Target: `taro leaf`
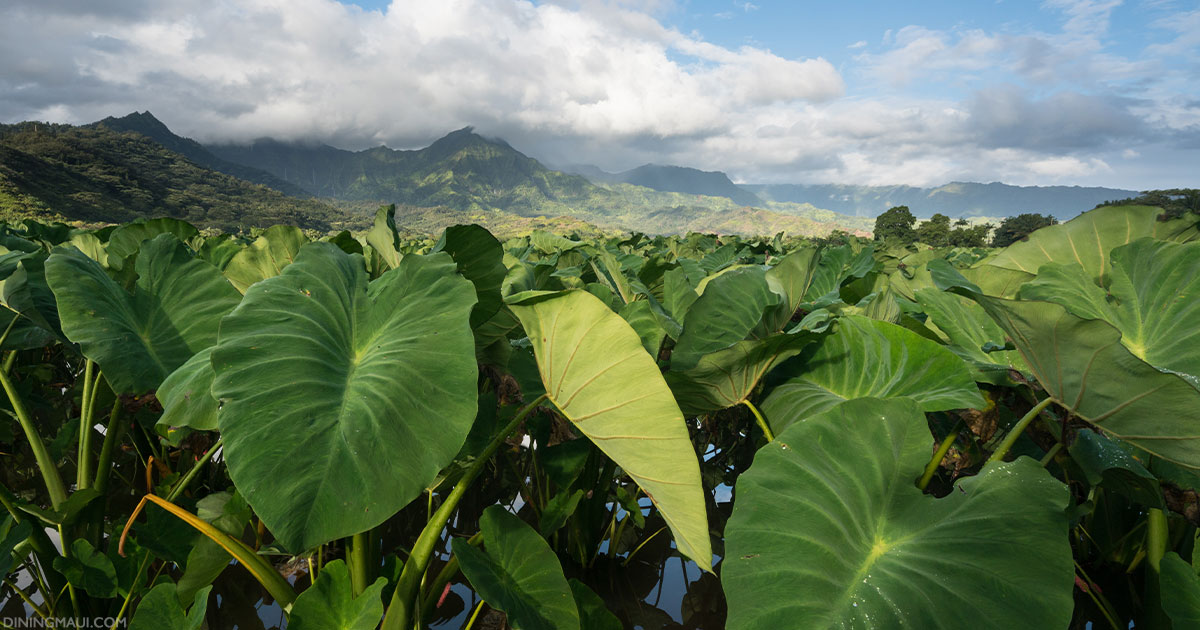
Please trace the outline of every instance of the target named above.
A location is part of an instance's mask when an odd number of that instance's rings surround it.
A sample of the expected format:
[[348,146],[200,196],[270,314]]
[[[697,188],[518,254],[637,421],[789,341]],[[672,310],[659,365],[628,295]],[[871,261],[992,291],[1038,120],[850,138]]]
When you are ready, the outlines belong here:
[[344,561],[336,560],[324,565],[314,585],[298,596],[292,607],[288,625],[291,630],[372,630],[378,626],[384,613],[381,593],[388,579],[380,577],[357,597],[354,597],[348,569]]
[[400,259],[404,256],[400,253],[400,240],[397,230],[395,220],[396,205],[392,204],[378,209],[375,217],[373,227],[366,233],[366,241],[391,269],[398,267]]
[[562,527],[577,508],[580,501],[584,495],[584,491],[578,489],[571,492],[561,491],[548,501],[539,520],[539,532],[544,536],[548,537]]
[[616,294],[620,297],[624,305],[634,300],[634,291],[617,258],[607,251],[601,251],[589,262],[596,276]]
[[378,525],[418,495],[459,450],[475,417],[477,368],[468,317],[476,297],[473,286],[458,274],[449,255],[406,256],[397,267],[368,285],[362,258],[346,254],[330,242],[308,243],[282,274],[251,286],[239,307],[222,321],[220,341],[211,358],[216,375],[211,392],[223,403],[218,415],[231,477],[252,507],[287,549],[298,552]]
[[888,276],[888,285],[901,297],[914,301],[916,291],[933,286],[926,268],[928,262],[942,257],[942,253],[937,250],[922,250],[915,253],[911,253],[900,259],[897,270]]
[[154,587],[140,602],[130,623],[129,630],[198,630],[203,626],[207,609],[208,597],[212,587],[205,587],[196,593],[191,609],[186,615],[178,600],[175,584],[168,582]]
[[978,304],[966,298],[934,288],[924,288],[916,291],[916,298],[929,319],[948,339],[948,348],[969,363],[976,381],[1004,385],[1010,383],[1009,370],[1028,372],[1028,368],[1020,354],[1014,350],[1000,351],[1005,345],[1005,334]]
[[355,238],[349,231],[344,230],[333,235],[327,237],[323,239],[336,245],[345,252],[349,254],[364,254],[364,249],[362,243]]
[[240,238],[230,234],[222,234],[205,238],[198,251],[198,256],[212,264],[223,272],[235,255],[244,249],[244,242]]
[[646,353],[637,335],[627,323],[592,295],[582,291],[569,291],[529,300],[510,307],[521,320],[534,349],[541,379],[550,400],[583,433],[633,478],[658,507],[674,534],[679,550],[705,570],[711,570],[711,552],[705,507],[697,457],[682,415],[653,358]]
[[98,262],[103,266],[108,267],[108,253],[105,245],[103,241],[93,233],[84,232],[73,235],[69,240],[69,244],[75,247],[89,257]]
[[626,304],[620,309],[619,313],[630,325],[638,335],[646,351],[653,357],[657,358],[663,341],[666,336],[666,332],[655,315],[648,300],[638,300]]
[[735,406],[747,399],[764,376],[782,361],[801,352],[815,337],[808,333],[802,333],[773,335],[767,339],[742,341],[727,349],[705,355],[696,367],[686,371],[667,371],[665,378],[684,414],[690,417]]
[[1107,291],[1093,282],[1086,271],[1078,264],[1064,265],[1049,264],[1042,267],[1037,277],[1021,286],[1020,299],[1050,301],[1060,304],[1073,314],[1084,319],[1103,319],[1121,331],[1121,343],[1135,355],[1157,368],[1191,376],[1191,381],[1200,385],[1200,326],[1195,325],[1200,319],[1200,242],[1181,244],[1144,238],[1111,251]]
[[1200,239],[1200,231],[1195,228],[1200,215],[1188,215],[1183,218],[1166,221],[1157,221],[1162,209],[1148,206],[1105,206],[1084,213],[1065,223],[1039,229],[1028,236],[1027,240],[1014,243],[985,264],[1035,274],[1046,263],[1079,263],[1091,278],[1103,281],[1110,250],[1143,237],[1182,242]]
[[1087,429],[1077,431],[1075,441],[1069,448],[1070,457],[1082,471],[1089,484],[1122,494],[1147,507],[1164,509],[1163,495],[1158,479],[1122,447],[1105,437]]
[[1021,286],[1026,282],[1035,277],[1035,275],[1021,271],[992,266],[987,264],[982,264],[978,266],[960,271],[963,276],[981,288],[984,294],[997,297],[1015,298]]
[[[32,503],[24,503],[18,504],[19,509],[35,516],[48,525],[57,526],[70,526],[75,523],[93,501],[100,499],[102,495],[93,487],[72,492],[66,501],[60,504],[57,509],[49,508],[43,509]],[[78,431],[78,423],[66,423],[59,435],[70,435],[69,443],[73,441]],[[56,449],[52,444],[49,449],[53,454]],[[70,426],[74,426],[74,430],[67,430]],[[56,437],[55,442],[60,438]]]
[[112,388],[119,393],[139,394],[157,388],[168,375],[199,351],[215,344],[220,319],[238,304],[241,295],[211,264],[194,257],[184,244],[171,234],[163,234],[144,243],[136,261],[137,280],[132,295],[113,281],[99,264],[74,249],[56,251],[46,262],[46,277],[57,299],[63,328],[68,338],[79,344],[84,355],[99,364]]
[[[184,573],[177,582],[177,595],[181,602],[189,601],[201,589],[209,585],[229,566],[233,557],[217,543],[206,536],[197,534],[194,545],[188,553]],[[218,492],[205,497],[197,503],[197,517],[212,524],[221,531],[235,539],[239,539],[251,516],[248,505],[240,495],[227,492]]]
[[211,361],[213,346],[199,352],[169,375],[158,388],[156,395],[164,410],[156,425],[159,434],[167,438],[169,443],[176,445],[186,436],[186,432],[173,430],[185,427],[194,431],[210,431],[218,429],[217,418],[218,404],[210,392],[214,376]]
[[858,316],[839,318],[836,332],[823,338],[803,354],[805,362],[796,375],[773,390],[763,403],[762,411],[776,433],[793,423],[829,409],[847,400],[859,398],[913,398],[925,412],[962,408],[982,409],[986,404],[963,361],[945,348],[900,326]]
[[507,273],[503,260],[503,248],[493,235],[481,226],[472,224],[447,227],[432,252],[445,251],[454,259],[461,274],[475,286],[477,302],[471,313],[471,327],[476,328],[489,320],[502,307],[501,286]]
[[548,446],[539,450],[539,458],[548,477],[561,488],[568,488],[582,473],[588,457],[593,450],[593,446],[587,439],[573,439],[552,446]]
[[29,255],[18,261],[12,273],[3,283],[3,300],[5,305],[22,315],[22,321],[15,326],[12,334],[24,334],[27,343],[34,343],[39,337],[45,338],[23,324],[27,321],[55,338],[66,340],[62,330],[57,301],[47,281],[46,270],[47,255],[40,252]]
[[1165,554],[1160,563],[1161,594],[1168,595],[1161,598],[1162,609],[1170,617],[1173,627],[1177,630],[1200,627],[1200,580],[1194,568],[1172,551]]
[[0,530],[0,575],[8,575],[14,564],[19,559],[13,557],[13,552],[16,547],[32,535],[33,531],[32,523],[27,519],[15,524],[12,516],[7,516]]
[[568,582],[578,610],[581,630],[622,630],[623,626],[620,621],[607,607],[603,599],[582,582],[572,577]]
[[872,246],[865,247],[855,252],[850,244],[822,250],[821,255],[809,287],[805,294],[805,301],[813,302],[824,296],[834,293],[848,280],[863,277],[875,267]]
[[672,354],[672,369],[686,370],[696,366],[705,354],[728,348],[743,340],[762,318],[766,308],[777,303],[780,297],[771,291],[765,278],[765,271],[757,267],[744,267],[725,272],[708,283],[703,293],[689,308],[683,324],[683,331]]
[[913,400],[860,399],[788,427],[756,454],[754,463],[738,480],[736,505],[728,525],[722,580],[729,604],[728,628],[915,628],[928,629],[995,628],[1066,628],[1072,615],[1073,564],[1064,509],[1070,499],[1066,487],[1029,458],[986,466],[980,474],[963,480],[942,500],[924,494],[914,484],[928,461],[932,442],[925,416]]
[[53,561],[54,569],[66,577],[70,584],[85,591],[92,597],[101,598],[115,597],[117,593],[117,578],[113,563],[105,554],[95,549],[86,539],[76,539],[71,546],[70,555],[57,557]]
[[975,300],[1005,332],[1023,356],[1031,372],[1049,395],[1064,408],[1103,430],[1153,454],[1193,468],[1200,467],[1200,391],[1179,375],[1162,372],[1138,358],[1121,345],[1121,332],[1103,320],[1086,320],[1073,316],[1063,307],[1055,303],[1015,301],[985,296],[947,264],[943,267],[930,264],[939,286]]
[[485,510],[480,518],[480,527],[487,552],[472,546],[462,539],[454,539],[452,552],[458,558],[462,572],[482,598],[491,606],[506,613],[511,624],[518,630],[565,630],[580,629],[579,617],[572,593],[555,554],[537,532],[499,505],[493,505]]
[[803,248],[788,254],[776,265],[766,272],[766,279],[772,291],[782,296],[780,304],[770,309],[764,319],[768,332],[778,332],[786,326],[804,301],[814,280],[821,250],[814,248]]
[[268,229],[252,243],[239,251],[228,263],[224,270],[224,274],[238,291],[244,294],[250,286],[266,278],[277,276],[285,267],[293,262],[300,248],[309,240],[298,227],[286,225],[276,225]]
[[[694,286],[688,279],[686,272],[681,267],[667,271],[664,276],[663,301],[662,305],[672,319],[676,322],[682,322],[691,306],[699,297]],[[672,336],[678,338],[678,332]]]
[[122,261],[139,250],[144,242],[158,237],[163,234],[173,234],[180,242],[185,242],[199,234],[198,229],[186,222],[174,218],[165,217],[161,218],[134,222],[122,225],[113,230],[108,239],[107,252],[110,264],[119,268]]
[[583,242],[571,240],[542,230],[533,230],[529,238],[530,244],[538,250],[546,254],[569,251],[581,246]]

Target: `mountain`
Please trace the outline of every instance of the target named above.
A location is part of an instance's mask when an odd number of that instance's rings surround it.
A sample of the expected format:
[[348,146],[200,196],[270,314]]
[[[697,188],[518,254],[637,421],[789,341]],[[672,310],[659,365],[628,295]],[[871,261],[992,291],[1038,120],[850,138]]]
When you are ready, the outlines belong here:
[[936,212],[953,217],[985,216],[990,217],[1010,216],[1030,212],[1053,215],[1061,221],[1069,219],[1106,201],[1138,196],[1138,191],[1095,187],[1061,186],[1015,186],[999,183],[954,182],[934,189],[903,186],[805,185],[779,184],[742,186],[768,201],[807,203],[836,212],[859,216],[874,217],[893,206],[906,205],[918,218],[927,218]]
[[103,127],[119,132],[133,132],[146,136],[169,150],[182,155],[198,165],[247,181],[269,187],[291,196],[300,197],[310,196],[304,189],[264,171],[218,158],[196,141],[176,135],[150,112],[146,111],[141,113],[135,112],[120,118],[109,117],[87,126],[94,127]]
[[764,201],[751,192],[733,183],[724,172],[716,171],[703,171],[693,168],[665,165],[647,164],[630,170],[619,173],[608,173],[594,166],[588,165],[572,165],[569,170],[585,177],[594,182],[617,182],[646,187],[659,191],[684,193],[728,198],[737,204],[743,206],[764,207]]
[[[312,199],[302,199],[204,167],[139,133],[119,132],[103,125],[80,127],[68,125],[27,122],[0,126],[0,216],[9,219],[33,216],[75,220],[95,223],[124,222],[140,218],[172,216],[203,226],[214,226],[229,229],[286,223],[323,231],[353,225],[340,210]],[[369,224],[364,216],[357,221]]]
[[[391,203],[411,207],[442,207],[459,212],[479,213],[504,212],[526,217],[569,216],[600,226],[656,233],[696,231],[713,231],[767,234],[783,230],[798,235],[827,234],[831,229],[870,230],[869,221],[827,213],[819,221],[808,214],[816,208],[784,203],[770,209],[750,208],[727,197],[693,192],[668,192],[622,182],[593,182],[582,176],[551,170],[502,141],[484,138],[468,127],[449,134],[420,150],[397,150],[382,146],[354,152],[320,144],[286,143],[264,138],[247,145],[212,145],[205,148],[221,159],[266,171],[317,196],[336,199],[346,203]],[[702,174],[695,181],[716,179],[693,169],[678,169]]]

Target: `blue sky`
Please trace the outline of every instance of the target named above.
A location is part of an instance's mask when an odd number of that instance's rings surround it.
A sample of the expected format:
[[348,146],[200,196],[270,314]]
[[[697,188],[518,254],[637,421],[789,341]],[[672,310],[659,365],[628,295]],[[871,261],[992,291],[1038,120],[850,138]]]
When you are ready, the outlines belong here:
[[1041,2],[854,2],[830,3],[704,0],[406,0],[402,1],[270,0],[112,0],[68,1],[12,0],[0,9],[0,121],[36,119],[78,123],[148,108],[176,131],[209,142],[242,141],[264,136],[324,142],[347,148],[422,146],[452,130],[469,124],[553,165],[588,163],[619,171],[650,161],[726,171],[735,181],[935,185],[951,181],[1100,185],[1138,189],[1197,185],[1200,160],[1200,2],[1163,0],[1045,0]]

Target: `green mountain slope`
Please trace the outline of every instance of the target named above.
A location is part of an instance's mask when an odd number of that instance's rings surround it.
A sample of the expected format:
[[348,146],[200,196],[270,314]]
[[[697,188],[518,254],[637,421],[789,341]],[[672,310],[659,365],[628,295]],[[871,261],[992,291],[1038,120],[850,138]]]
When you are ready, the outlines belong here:
[[244,145],[208,146],[209,150],[222,159],[267,171],[318,196],[353,202],[378,202],[417,207],[443,207],[454,211],[482,213],[501,211],[525,217],[569,216],[601,226],[657,233],[695,231],[714,231],[764,234],[785,231],[798,235],[825,234],[834,229],[857,231],[871,228],[863,219],[830,215],[817,219],[805,214],[816,208],[795,204],[779,204],[770,209],[745,207],[727,197],[662,191],[624,183],[594,183],[581,176],[551,170],[503,142],[485,139],[466,127],[445,136],[424,149],[404,151],[381,147],[354,152],[323,145],[284,143],[267,139]]
[[103,126],[89,128],[26,122],[13,125],[0,125],[0,211],[9,218],[35,216],[70,219],[88,222],[124,222],[144,217],[175,216],[199,225],[230,228],[288,223],[322,231],[347,225],[345,214],[327,204],[313,200],[292,198],[280,192],[205,168],[139,133],[119,133]]
[[110,117],[88,126],[93,127],[105,127],[114,131],[139,133],[153,140],[169,150],[180,154],[198,165],[250,182],[263,185],[295,197],[306,197],[310,196],[304,189],[264,171],[218,158],[196,141],[177,135],[148,111],[140,113],[135,112],[120,118]]

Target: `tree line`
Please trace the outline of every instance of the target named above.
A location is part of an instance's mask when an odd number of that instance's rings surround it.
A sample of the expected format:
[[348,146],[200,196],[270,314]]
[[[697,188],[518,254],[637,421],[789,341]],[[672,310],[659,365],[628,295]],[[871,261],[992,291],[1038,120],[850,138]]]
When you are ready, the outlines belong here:
[[897,240],[906,244],[918,242],[935,247],[1005,247],[1023,238],[1036,229],[1057,223],[1055,217],[1034,213],[1027,213],[1005,218],[996,226],[989,223],[972,225],[964,219],[953,221],[948,216],[938,213],[918,225],[915,217],[907,206],[895,206],[877,217],[874,232],[876,241]]

